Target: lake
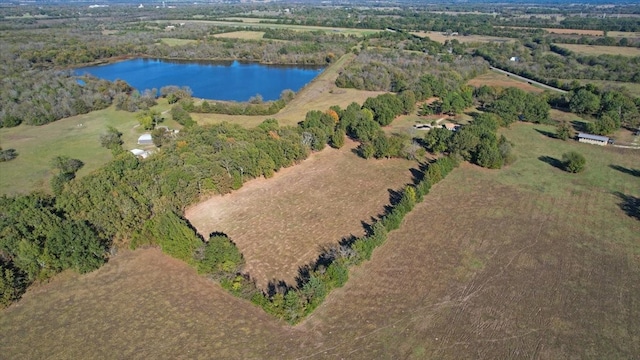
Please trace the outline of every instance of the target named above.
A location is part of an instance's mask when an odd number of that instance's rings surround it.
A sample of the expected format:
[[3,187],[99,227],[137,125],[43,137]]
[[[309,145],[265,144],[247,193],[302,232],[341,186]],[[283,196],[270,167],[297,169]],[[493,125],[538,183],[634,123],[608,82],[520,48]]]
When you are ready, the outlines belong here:
[[229,62],[194,62],[139,58],[110,64],[86,67],[75,69],[75,75],[82,75],[88,73],[96,77],[113,81],[119,78],[140,91],[155,88],[159,89],[167,85],[188,86],[193,91],[193,97],[220,100],[246,101],[259,93],[265,101],[277,100],[283,90],[290,89],[297,92],[309,82],[322,72],[323,68],[317,67],[266,65],[253,63]]

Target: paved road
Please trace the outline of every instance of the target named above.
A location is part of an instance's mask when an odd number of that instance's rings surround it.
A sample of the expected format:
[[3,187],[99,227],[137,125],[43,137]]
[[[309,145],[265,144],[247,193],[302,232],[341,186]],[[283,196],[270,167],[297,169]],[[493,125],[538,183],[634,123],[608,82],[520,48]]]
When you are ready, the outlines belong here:
[[567,93],[567,91],[544,84],[531,79],[526,78],[513,73],[508,72],[504,70],[497,68],[491,66],[490,69],[497,72],[501,73],[518,80],[526,82],[530,84],[534,85],[550,90],[562,93]]

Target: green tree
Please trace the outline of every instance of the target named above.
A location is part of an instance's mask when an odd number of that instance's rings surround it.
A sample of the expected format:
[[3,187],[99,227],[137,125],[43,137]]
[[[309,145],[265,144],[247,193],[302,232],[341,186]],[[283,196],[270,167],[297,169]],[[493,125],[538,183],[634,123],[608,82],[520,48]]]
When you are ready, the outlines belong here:
[[161,114],[156,110],[145,110],[135,115],[140,125],[146,130],[150,130],[154,129],[157,124],[162,121]]
[[569,103],[569,107],[572,112],[579,114],[593,114],[597,112],[600,108],[600,97],[597,95],[586,89],[583,88],[571,93]]
[[330,139],[330,143],[331,147],[338,149],[344,146],[345,140],[345,135],[346,137],[345,131],[341,129],[337,129],[331,136]]
[[453,134],[454,133],[444,128],[438,127],[440,128],[433,128],[425,135],[424,139],[428,149],[434,153],[441,153],[445,152],[448,148],[449,142]]
[[574,151],[562,154],[562,162],[565,170],[572,173],[578,173],[583,171],[585,167],[586,161],[584,156]]
[[113,154],[115,155],[123,151],[122,146],[123,142],[122,137],[122,133],[115,128],[111,126],[109,126],[106,132],[100,135],[100,142],[102,146],[112,151]]
[[568,122],[565,121],[559,122],[556,127],[556,136],[557,138],[562,140],[566,140],[573,137],[573,130],[571,126]]

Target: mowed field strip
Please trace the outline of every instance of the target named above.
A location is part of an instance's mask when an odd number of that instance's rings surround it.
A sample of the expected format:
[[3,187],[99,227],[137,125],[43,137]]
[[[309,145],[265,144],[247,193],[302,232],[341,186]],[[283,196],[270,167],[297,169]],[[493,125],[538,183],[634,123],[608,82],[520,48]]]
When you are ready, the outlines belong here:
[[[640,237],[640,219],[627,215],[616,192],[640,198],[640,177],[622,169],[639,171],[640,152],[552,139],[537,131],[553,131],[553,126],[517,124],[501,131],[516,144],[517,163],[502,170],[486,170],[465,163],[432,189],[429,195],[406,217],[400,229],[391,233],[386,243],[375,251],[371,260],[351,269],[348,284],[332,292],[318,309],[302,323],[291,328],[244,300],[236,299],[180,261],[169,258],[154,248],[121,253],[100,269],[88,275],[62,274],[47,284],[31,288],[21,301],[3,311],[0,321],[2,357],[17,359],[111,358],[195,358],[200,357],[282,359],[406,359],[609,358],[632,359],[640,352]],[[558,157],[565,151],[578,150],[587,158],[587,168],[583,174],[569,174],[538,159],[542,156]],[[257,199],[251,206],[262,206]]]
[[397,190],[413,180],[410,169],[419,166],[416,162],[399,159],[377,160],[363,160],[351,152],[356,146],[355,142],[349,141],[341,150],[327,148],[295,166],[281,170],[271,179],[256,179],[248,182],[239,190],[223,196],[214,196],[186,210],[186,217],[206,239],[213,232],[224,232],[233,240],[244,255],[246,262],[245,271],[264,288],[271,279],[284,280],[291,285],[298,274],[298,268],[311,262],[320,254],[322,245],[340,242],[343,237],[364,235],[363,222],[371,223],[371,218],[383,213],[385,205],[390,203],[390,190]]

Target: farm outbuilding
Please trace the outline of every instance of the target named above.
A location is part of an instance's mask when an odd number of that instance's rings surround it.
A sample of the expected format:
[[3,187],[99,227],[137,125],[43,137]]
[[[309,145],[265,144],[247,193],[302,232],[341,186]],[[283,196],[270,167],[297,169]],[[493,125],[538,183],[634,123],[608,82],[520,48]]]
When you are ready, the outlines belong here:
[[451,123],[445,123],[444,125],[443,123],[443,128],[444,128],[450,131],[457,131],[460,127],[460,125]]
[[137,157],[139,157],[143,159],[146,159],[150,154],[150,152],[140,149],[134,149],[130,150],[130,152]]
[[142,135],[138,138],[138,144],[141,145],[153,145],[153,142],[152,135],[147,133]]
[[578,136],[578,141],[580,142],[598,145],[604,146],[608,144],[610,139],[608,137],[584,133],[579,133]]

